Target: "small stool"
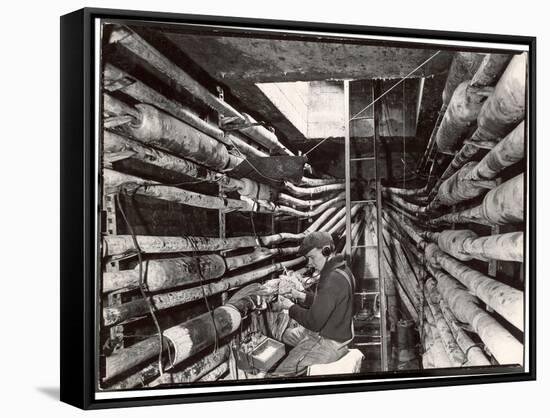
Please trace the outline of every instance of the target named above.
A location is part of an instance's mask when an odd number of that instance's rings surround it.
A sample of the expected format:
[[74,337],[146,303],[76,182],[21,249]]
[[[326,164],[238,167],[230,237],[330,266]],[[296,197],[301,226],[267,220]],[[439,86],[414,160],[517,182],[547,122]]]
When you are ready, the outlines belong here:
[[324,364],[318,364],[312,365],[307,368],[307,375],[310,376],[357,373],[360,371],[362,360],[364,357],[361,351],[357,349],[350,349],[347,354],[335,362]]

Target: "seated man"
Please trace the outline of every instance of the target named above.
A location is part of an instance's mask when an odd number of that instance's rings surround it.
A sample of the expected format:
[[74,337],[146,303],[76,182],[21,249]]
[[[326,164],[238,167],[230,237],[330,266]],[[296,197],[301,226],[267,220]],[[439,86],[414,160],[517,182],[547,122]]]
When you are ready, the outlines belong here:
[[289,309],[289,315],[302,326],[289,330],[293,335],[296,345],[275,371],[274,375],[298,374],[305,370],[309,365],[330,363],[339,359],[347,353],[347,345],[353,338],[352,322],[353,314],[353,297],[355,285],[355,281],[351,272],[342,256],[334,254],[334,245],[330,234],[323,232],[312,232],[305,237],[300,247],[300,253],[307,257],[309,265],[315,268],[320,276],[315,294],[308,292],[304,293],[294,290],[290,293],[302,306],[295,304],[288,298],[281,296],[280,305],[283,309]]

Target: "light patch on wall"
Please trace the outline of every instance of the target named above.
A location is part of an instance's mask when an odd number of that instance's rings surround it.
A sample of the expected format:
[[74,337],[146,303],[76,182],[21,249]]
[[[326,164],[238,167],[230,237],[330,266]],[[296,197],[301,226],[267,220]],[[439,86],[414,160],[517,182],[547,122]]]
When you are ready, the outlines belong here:
[[[260,90],[286,118],[306,139],[317,140],[329,137],[338,138],[343,138],[345,133],[344,99],[343,82],[335,81],[257,83],[256,85]],[[391,91],[381,100],[380,136],[385,137],[400,137],[415,138],[420,103],[419,96],[420,84],[419,79],[411,80],[401,87]],[[350,107],[351,115],[361,114],[351,125],[351,136],[355,138],[369,138],[374,135],[373,110],[372,106],[363,111],[372,101],[372,80],[367,80],[353,81],[350,85]],[[397,81],[390,80],[382,82],[382,91],[390,90]]]
[[312,82],[257,83],[256,85],[262,92],[287,119],[308,139],[315,139],[327,137],[343,137],[344,133],[343,94],[342,82],[320,81]]

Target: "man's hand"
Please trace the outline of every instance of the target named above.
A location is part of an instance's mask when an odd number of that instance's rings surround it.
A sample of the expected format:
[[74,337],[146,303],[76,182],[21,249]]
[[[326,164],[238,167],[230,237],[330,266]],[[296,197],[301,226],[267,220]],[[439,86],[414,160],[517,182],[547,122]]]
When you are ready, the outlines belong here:
[[280,296],[279,299],[279,305],[281,308],[282,309],[286,309],[286,310],[290,309],[291,306],[295,304],[289,299],[283,296]]
[[306,298],[306,294],[297,290],[293,288],[288,291],[289,292],[283,293],[283,296],[294,299],[295,300],[300,302],[304,302]]

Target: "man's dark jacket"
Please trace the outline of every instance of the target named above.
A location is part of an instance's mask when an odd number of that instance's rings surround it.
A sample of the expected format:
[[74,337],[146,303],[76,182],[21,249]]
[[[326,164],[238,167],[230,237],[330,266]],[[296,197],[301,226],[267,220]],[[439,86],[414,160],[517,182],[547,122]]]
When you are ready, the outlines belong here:
[[[355,281],[351,272],[342,256],[338,255],[328,260],[321,272],[316,294],[306,291],[306,299],[302,306],[295,304],[289,309],[289,315],[301,325],[312,331],[317,332],[323,337],[342,342],[352,339],[351,324],[353,313],[353,297],[355,285]],[[351,281],[351,285],[343,274],[335,269],[346,270]]]

